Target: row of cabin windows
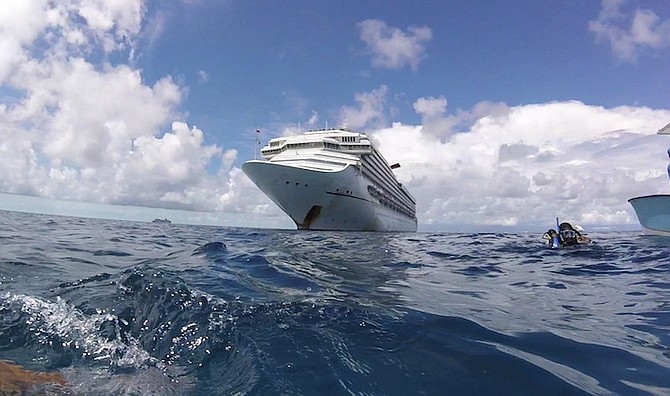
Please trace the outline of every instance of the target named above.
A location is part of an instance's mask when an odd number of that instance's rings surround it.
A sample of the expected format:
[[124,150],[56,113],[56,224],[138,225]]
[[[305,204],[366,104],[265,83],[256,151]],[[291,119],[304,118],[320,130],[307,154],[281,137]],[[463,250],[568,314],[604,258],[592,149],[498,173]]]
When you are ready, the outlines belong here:
[[416,212],[407,208],[401,203],[397,202],[394,198],[389,197],[382,189],[370,185],[368,187],[368,191],[373,197],[377,199],[380,204],[390,209],[403,214],[409,217],[414,217]]
[[[377,168],[373,164],[369,164],[363,168],[363,172],[368,178],[377,182],[384,190],[388,190],[387,193],[392,196],[394,195],[389,191],[401,192],[400,183],[398,183],[398,188],[392,190],[389,188],[387,183],[382,183],[381,180],[385,180],[383,176],[378,176]],[[403,202],[399,198],[399,204],[410,207],[409,202]],[[370,157],[364,157],[364,163],[368,158]]]
[[322,147],[335,150],[355,150],[370,147],[367,145],[359,146],[339,145],[334,143],[326,142],[307,142],[303,143],[294,143],[288,144],[280,148],[274,149],[268,149],[262,150],[262,154],[277,154],[282,152],[288,149],[309,148],[322,148]]
[[[342,136],[344,137],[340,137],[340,141],[344,143],[354,143],[358,142],[357,137],[355,136]],[[269,144],[270,147],[276,147],[281,145],[287,140],[277,140],[275,141],[270,141]]]

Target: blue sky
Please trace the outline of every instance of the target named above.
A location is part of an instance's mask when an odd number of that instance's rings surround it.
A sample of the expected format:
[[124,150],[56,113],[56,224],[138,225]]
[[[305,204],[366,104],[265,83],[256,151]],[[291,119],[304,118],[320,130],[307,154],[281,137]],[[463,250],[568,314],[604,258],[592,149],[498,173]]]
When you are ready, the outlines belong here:
[[[419,97],[446,96],[452,109],[469,109],[481,101],[502,102],[513,105],[569,100],[605,106],[634,105],[662,108],[668,104],[670,52],[640,47],[637,62],[618,59],[606,42],[599,42],[589,28],[589,21],[597,19],[601,6],[597,1],[544,2],[515,0],[509,1],[402,2],[340,1],[262,3],[254,2],[224,2],[220,5],[170,3],[169,7],[154,11],[162,14],[163,32],[148,47],[137,65],[144,71],[148,82],[170,75],[183,79],[190,89],[185,104],[192,122],[215,135],[217,129],[253,130],[257,126],[273,129],[277,124],[307,122],[313,110],[335,123],[340,107],[350,104],[355,93],[371,91],[384,84],[389,88],[389,105],[398,109],[396,119],[405,123],[421,122],[411,104]],[[388,27],[406,33],[410,27],[430,28],[432,39],[422,42],[423,50],[415,71],[408,65],[393,67],[374,67],[371,63],[370,49],[360,37],[360,22],[378,19]],[[653,5],[659,15],[670,15],[670,3],[657,2],[623,3],[622,10],[634,10],[636,6]],[[207,73],[208,82],[200,83],[200,71]]]
[[[77,209],[75,202],[145,208],[147,217],[170,210],[183,222],[213,222],[221,224],[292,228],[291,222],[239,171],[243,162],[253,157],[256,128],[263,139],[344,122],[373,136],[389,161],[403,164],[397,175],[417,197],[420,229],[525,229],[550,224],[555,215],[597,228],[637,225],[628,197],[668,191],[666,148],[670,141],[654,133],[670,121],[670,2],[623,0],[587,1],[433,1],[411,2],[363,1],[158,1],[122,0],[115,2],[35,0],[0,4],[0,156],[0,209],[15,209],[15,194],[72,202],[68,214],[92,214],[89,205]],[[19,205],[30,212],[45,206]]]

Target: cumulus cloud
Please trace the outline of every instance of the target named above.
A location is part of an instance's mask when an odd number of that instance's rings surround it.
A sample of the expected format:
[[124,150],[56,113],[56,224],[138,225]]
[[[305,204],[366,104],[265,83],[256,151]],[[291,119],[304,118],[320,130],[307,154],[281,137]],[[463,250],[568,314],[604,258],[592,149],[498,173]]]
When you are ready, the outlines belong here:
[[424,228],[432,225],[467,226],[503,226],[531,229],[551,225],[555,216],[587,225],[610,226],[624,224],[637,225],[636,217],[627,200],[635,196],[668,191],[665,147],[670,143],[656,133],[670,117],[670,111],[630,106],[607,108],[571,101],[509,106],[504,103],[481,102],[469,109],[450,112],[446,97],[419,97],[412,106],[421,119],[420,125],[395,124],[379,127],[379,122],[385,119],[388,88],[383,86],[378,89],[354,96],[359,106],[345,106],[340,113],[342,120],[357,120],[349,125],[366,131],[390,163],[400,162],[403,166],[396,170],[397,175],[416,197],[419,222]]
[[[668,191],[668,183],[665,169],[667,162],[664,146],[670,144],[655,133],[670,116],[670,111],[631,107],[606,108],[575,102],[557,102],[542,104],[515,106],[499,112],[499,106],[482,106],[493,110],[488,115],[482,114],[467,128],[447,140],[439,140],[426,125],[404,125],[399,123],[371,132],[389,162],[400,162],[403,166],[396,171],[400,179],[417,198],[418,216],[424,227],[433,224],[534,227],[551,224],[555,216],[585,224],[613,225],[638,223],[627,200],[631,197]],[[437,114],[443,114],[443,108],[431,100],[415,106],[417,110],[438,109]]]
[[410,66],[412,70],[416,70],[420,62],[426,57],[425,52],[425,43],[429,42],[432,38],[432,32],[430,28],[426,27],[409,27],[406,33],[397,28],[389,27],[385,22],[378,20],[366,20],[358,24],[361,39],[365,42],[372,55],[372,65],[376,67],[392,69],[400,69],[406,66]]
[[425,134],[435,137],[441,140],[445,140],[449,139],[451,135],[462,131],[470,125],[474,121],[481,117],[494,114],[503,117],[508,113],[509,109],[505,103],[480,102],[470,111],[459,110],[452,114],[448,113],[447,103],[447,99],[442,96],[437,98],[431,97],[423,97],[416,100],[413,105],[415,112],[421,116],[421,121],[422,129]]
[[198,82],[199,84],[203,84],[209,82],[209,75],[206,71],[202,70],[199,70],[197,74],[198,74]]
[[351,106],[345,106],[340,110],[339,119],[341,123],[355,129],[359,129],[368,126],[379,126],[385,124],[385,109],[386,97],[388,90],[387,86],[383,85],[376,89],[370,92],[357,93],[354,98],[358,105],[357,107]]
[[[231,212],[268,216],[268,224],[286,224],[279,209],[235,166],[239,152],[207,143],[204,131],[186,122],[179,110],[187,89],[167,75],[149,85],[132,63],[136,38],[159,35],[163,25],[160,18],[142,24],[146,13],[142,1],[33,0],[1,2],[0,13],[0,192],[84,201],[180,209]],[[670,119],[670,111],[635,107],[604,108],[577,102],[560,102],[509,107],[504,103],[482,102],[467,110],[451,110],[445,96],[416,98],[412,106],[421,119],[419,125],[389,124],[388,87],[383,84],[376,89],[355,94],[354,105],[340,108],[339,119],[353,128],[366,130],[389,161],[403,164],[396,173],[416,197],[420,224],[528,226],[550,224],[555,216],[587,224],[636,224],[634,213],[626,201],[630,197],[667,191],[665,137],[654,133]],[[418,67],[432,34],[428,28],[411,28],[405,33],[374,20],[359,24],[362,39],[370,46],[376,67]],[[628,40],[634,50],[661,45],[665,23],[642,11],[623,32],[634,38]],[[620,26],[621,3],[605,1],[599,27]],[[319,122],[319,113],[312,111],[307,125]],[[126,58],[128,62],[110,62]]]
[[312,126],[316,125],[319,120],[319,116],[318,112],[312,110],[311,115],[307,122],[308,125]]
[[623,11],[626,0],[603,0],[601,10],[597,20],[589,21],[589,30],[595,34],[596,38],[609,43],[615,56],[625,61],[635,61],[643,48],[660,49],[670,46],[670,19],[663,20],[651,9],[638,8],[630,12]]
[[[254,189],[233,165],[237,158],[237,151],[206,144],[203,131],[180,120],[179,107],[186,90],[167,75],[150,85],[145,82],[140,71],[127,64],[112,64],[107,60],[126,57],[130,63],[134,50],[134,42],[141,34],[145,8],[142,0],[97,1],[61,0],[3,2],[0,11],[0,88],[7,93],[0,103],[0,191],[72,200],[194,210],[251,211],[268,203],[264,198],[230,199]],[[213,175],[208,172],[210,167],[219,168]]]

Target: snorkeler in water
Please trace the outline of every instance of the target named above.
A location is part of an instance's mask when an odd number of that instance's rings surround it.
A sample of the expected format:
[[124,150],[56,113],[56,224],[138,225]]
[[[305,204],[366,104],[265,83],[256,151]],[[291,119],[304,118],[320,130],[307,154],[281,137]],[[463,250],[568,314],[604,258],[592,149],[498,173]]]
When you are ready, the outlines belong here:
[[550,229],[543,234],[542,238],[548,240],[549,246],[555,247],[574,246],[580,244],[590,243],[591,239],[584,235],[581,227],[573,227],[569,222],[564,222],[559,225],[558,230]]
[[560,246],[560,237],[558,233],[555,229],[550,229],[542,235],[542,238],[547,240],[549,246],[556,248]]

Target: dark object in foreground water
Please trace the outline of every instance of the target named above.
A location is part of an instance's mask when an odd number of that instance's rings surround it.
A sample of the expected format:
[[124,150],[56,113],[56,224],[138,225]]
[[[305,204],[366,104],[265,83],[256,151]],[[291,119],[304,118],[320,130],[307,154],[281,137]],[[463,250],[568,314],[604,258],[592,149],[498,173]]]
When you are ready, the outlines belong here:
[[32,390],[39,385],[53,384],[62,386],[66,386],[66,381],[60,374],[53,372],[37,372],[29,371],[18,365],[5,361],[0,360],[0,394],[5,395],[20,395]]

